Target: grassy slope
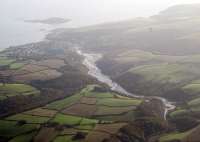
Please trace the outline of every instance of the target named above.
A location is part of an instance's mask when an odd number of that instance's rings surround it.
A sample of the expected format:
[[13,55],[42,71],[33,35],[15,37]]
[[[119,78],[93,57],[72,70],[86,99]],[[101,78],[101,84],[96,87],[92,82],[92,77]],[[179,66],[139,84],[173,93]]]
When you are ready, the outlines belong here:
[[24,65],[24,63],[14,63],[10,65],[10,69],[13,69],[14,70],[22,68]]
[[0,120],[0,136],[9,138],[10,137],[16,136],[30,131],[36,130],[38,127],[38,125],[34,124],[26,124],[21,126],[16,124],[18,123],[15,121],[10,121]]
[[199,68],[194,65],[190,65],[174,64],[159,64],[157,65],[149,65],[135,68],[131,70],[128,71],[131,72],[131,73],[141,75],[144,79],[145,80],[141,83],[147,83],[151,81],[153,82],[164,83],[176,84],[180,84],[183,82],[187,82],[196,79],[196,76],[199,75],[197,71],[198,71]]
[[3,91],[7,91],[21,93],[35,91],[37,90],[33,87],[25,84],[4,84],[6,85],[0,84],[0,90]]
[[[182,91],[186,94],[191,95],[189,94],[196,95],[197,95],[198,91],[198,85],[190,84],[193,81],[198,80],[200,74],[199,72],[200,66],[196,64],[196,58],[193,62],[192,59],[195,57],[191,56],[179,56],[181,57],[174,56],[158,55],[154,55],[154,61],[151,62],[135,63],[135,65],[131,65],[129,69],[114,77],[120,84],[126,88],[131,91],[139,94],[150,95],[157,95],[159,96],[166,95],[166,97],[171,94],[167,92],[176,90],[180,92],[181,91]],[[134,54],[129,56],[131,57],[128,62],[135,61],[134,57],[139,59],[143,60],[142,55],[141,58],[136,54],[135,56]],[[127,58],[125,55],[121,55],[118,63],[121,64],[120,61],[124,62],[122,57]],[[152,58],[153,55],[147,55]],[[128,64],[126,60],[124,65]],[[145,51],[144,55],[148,54]],[[185,96],[187,97],[185,98],[189,97],[191,96]],[[174,96],[176,96],[175,93]]]
[[50,119],[47,117],[34,116],[30,115],[22,114],[16,114],[18,115],[14,115],[6,118],[6,120],[11,120],[15,121],[24,120],[28,123],[37,123],[35,124],[40,123],[38,124],[43,123],[44,123],[48,121]]
[[34,132],[32,132],[28,134],[18,136],[10,140],[9,142],[30,142],[35,135],[37,134],[35,130]]
[[33,87],[29,85],[25,84],[4,84],[0,83],[0,90],[1,94],[0,96],[0,100],[4,100],[8,98],[9,97],[13,97],[19,95],[19,96],[22,95],[26,96],[31,95],[36,95],[40,94],[40,91]]
[[200,84],[196,83],[192,83],[185,85],[183,88],[183,90],[189,94],[194,95],[198,95],[200,92]]
[[159,140],[161,141],[159,142],[169,142],[173,140],[183,140],[186,136],[190,134],[190,130],[189,132],[177,133],[173,133],[162,136]]
[[2,57],[0,59],[0,66],[5,66],[9,65],[15,61],[15,60]]
[[[131,115],[134,114],[134,109],[127,109],[132,106],[133,107],[137,106],[141,103],[141,99],[136,99],[125,97],[118,96],[116,93],[112,93],[106,92],[102,93],[98,92],[94,92],[92,86],[88,86],[88,87],[84,89],[79,93],[71,97],[66,98],[60,101],[57,101],[46,106],[31,110],[18,114],[10,116],[0,121],[0,133],[3,138],[9,138],[13,142],[24,141],[29,142],[36,133],[38,133],[38,125],[43,126],[44,128],[44,124],[49,124],[56,128],[60,128],[58,135],[53,141],[72,140],[76,133],[79,132],[89,133],[93,131],[94,127],[99,123],[106,124],[112,124],[116,120],[124,121],[121,119],[127,115],[122,114],[122,115],[118,114],[116,119],[111,114],[116,111],[121,111],[125,110],[125,112],[130,111]],[[108,109],[100,111],[103,113],[107,113],[107,115],[104,119],[104,116],[97,118],[99,117],[88,118],[92,116],[84,117],[79,116],[63,114],[61,112],[64,108],[68,108],[72,104],[81,103],[80,100],[85,97],[86,98],[95,98],[99,103],[91,104],[99,108],[104,107],[109,104]],[[70,130],[69,126],[76,130],[73,134],[68,137],[62,134],[66,132],[68,129]],[[20,125],[25,122],[21,127]],[[122,105],[124,107],[118,107]],[[105,129],[107,127],[105,124]],[[105,100],[108,99],[108,102]]]
[[136,105],[136,106],[140,104],[141,102],[141,100],[127,99],[123,99],[109,98],[103,98],[105,99],[100,99],[98,100],[97,105],[113,106],[117,107],[132,106]]
[[81,95],[79,94],[75,94],[77,95],[74,95],[70,97],[68,97],[62,100],[51,103],[46,106],[46,108],[51,109],[59,110],[67,107],[73,104],[81,98]]
[[80,123],[82,119],[81,117],[71,116],[69,115],[57,114],[55,118],[51,121],[56,122],[58,123],[61,124],[75,125]]

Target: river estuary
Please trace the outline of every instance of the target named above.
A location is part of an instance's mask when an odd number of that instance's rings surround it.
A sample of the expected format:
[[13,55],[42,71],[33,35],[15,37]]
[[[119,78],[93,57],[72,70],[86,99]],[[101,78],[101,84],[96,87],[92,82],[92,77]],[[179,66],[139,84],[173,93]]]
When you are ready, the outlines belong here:
[[[98,80],[99,81],[108,85],[111,89],[112,90],[117,92],[126,96],[132,97],[145,99],[147,97],[143,96],[134,94],[129,92],[122,87],[117,83],[113,81],[110,77],[102,73],[102,71],[97,67],[96,62],[102,58],[102,56],[101,54],[91,53],[84,53],[79,47],[75,47],[77,53],[82,56],[84,57],[83,64],[84,65],[89,69],[88,74],[92,76]],[[171,102],[170,102],[164,98],[155,96],[150,97],[153,98],[155,98],[161,100],[165,106],[164,118],[166,119],[167,113],[171,110],[175,109],[176,106]]]

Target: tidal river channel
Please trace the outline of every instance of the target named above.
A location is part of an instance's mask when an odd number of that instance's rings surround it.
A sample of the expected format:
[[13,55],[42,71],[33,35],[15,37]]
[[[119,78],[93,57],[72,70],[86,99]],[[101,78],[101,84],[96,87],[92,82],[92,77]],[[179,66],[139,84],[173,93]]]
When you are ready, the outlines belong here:
[[[102,73],[101,69],[98,68],[96,64],[96,62],[102,58],[102,56],[101,54],[93,53],[84,53],[79,47],[75,47],[77,53],[80,55],[84,57],[83,64],[84,65],[88,68],[88,74],[94,77],[99,81],[108,85],[113,91],[117,92],[126,96],[138,98],[144,98],[145,100],[145,96],[137,95],[129,92],[122,87],[117,83],[113,81],[110,77]],[[166,119],[166,114],[167,116],[168,111],[173,110],[175,107],[172,102],[170,102],[164,98],[160,97],[153,96],[150,98],[155,98],[161,100],[165,106],[164,118]]]

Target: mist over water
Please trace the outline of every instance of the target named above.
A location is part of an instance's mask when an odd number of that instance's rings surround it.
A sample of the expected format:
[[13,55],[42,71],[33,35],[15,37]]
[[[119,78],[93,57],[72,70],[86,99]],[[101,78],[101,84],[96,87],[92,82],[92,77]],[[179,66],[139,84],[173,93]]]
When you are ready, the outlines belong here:
[[[163,1],[153,0],[149,2],[142,0],[93,0],[79,0],[78,2],[74,0],[12,0],[0,0],[0,15],[1,19],[0,26],[0,49],[8,48],[8,46],[24,44],[26,43],[39,41],[43,39],[49,30],[57,28],[65,28],[85,26],[90,25],[107,22],[113,21],[117,21],[141,16],[146,17],[153,15],[166,8],[172,5],[186,3],[194,3],[189,0],[167,0]],[[65,18],[73,20],[72,21],[63,25],[55,27],[47,25],[31,23],[24,23],[23,20],[36,19],[45,19],[52,17],[58,17]],[[200,0],[196,0],[195,2],[200,2]]]
[[[0,24],[1,25],[0,28],[1,33],[0,34],[0,49],[3,49],[13,45],[17,45],[24,44],[26,43],[39,41],[44,38],[45,32],[40,30],[41,29],[45,26],[40,25],[30,24],[23,23],[22,21],[14,20],[7,20]],[[46,30],[46,27],[45,28]]]
[[[189,0],[152,0],[148,1],[144,0],[0,0],[0,93],[0,141],[17,141],[21,139],[29,141],[71,141],[76,140],[92,142],[105,141],[135,141],[142,142],[147,141],[158,142],[181,141],[196,142],[200,140],[200,68],[200,0],[193,1]],[[95,132],[102,130],[108,130],[94,136]],[[46,138],[47,133],[53,136]]]
[[64,24],[58,26],[54,26],[42,24],[36,23],[27,23],[22,20],[16,19],[5,19],[4,21],[0,23],[0,50],[4,49],[10,46],[20,45],[33,42],[37,42],[43,40],[48,32],[52,30],[52,29],[66,27],[66,25]]

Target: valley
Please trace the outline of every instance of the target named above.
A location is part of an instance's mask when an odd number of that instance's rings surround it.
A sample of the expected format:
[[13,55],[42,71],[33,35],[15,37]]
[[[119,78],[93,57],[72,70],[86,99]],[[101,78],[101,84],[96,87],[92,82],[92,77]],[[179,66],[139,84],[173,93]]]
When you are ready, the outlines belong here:
[[[199,30],[200,18],[197,12],[200,8],[200,6],[189,5],[181,7],[177,6],[168,9],[158,14],[148,18],[137,18],[132,20],[98,25],[79,28],[63,29],[54,30],[48,35],[44,41],[11,47],[6,49],[0,53],[0,142],[88,142],[198,142],[200,129],[200,87],[200,69]],[[182,15],[179,9],[188,11]]]
[[[95,66],[95,62],[87,62],[92,66],[87,66],[84,62],[87,58],[77,53],[76,48],[71,48],[69,43],[63,42],[44,41],[40,43],[35,43],[22,46],[14,47],[4,50],[1,54],[1,99],[0,104],[1,108],[0,117],[1,115],[0,126],[0,137],[1,141],[9,141],[14,142],[23,141],[27,142],[32,140],[35,141],[53,141],[58,142],[62,141],[106,141],[119,140],[124,139],[127,132],[120,129],[128,129],[131,122],[134,124],[131,127],[139,129],[141,133],[132,134],[132,139],[145,140],[149,132],[146,134],[141,126],[146,127],[143,123],[145,121],[153,126],[158,123],[160,129],[164,129],[164,119],[165,106],[160,100],[151,98],[148,103],[141,97],[128,96],[120,86],[115,90],[117,84],[113,82],[106,76],[97,71],[97,81],[96,76],[91,73],[99,69]],[[107,80],[115,85],[107,85]],[[152,134],[154,130],[158,131],[157,128],[151,128]],[[45,134],[50,134],[50,137],[46,138]],[[56,51],[52,48],[56,45]],[[145,112],[148,107],[149,111]],[[103,76],[103,80],[99,79]],[[99,136],[98,140],[95,138]],[[89,70],[89,75],[87,74]]]

